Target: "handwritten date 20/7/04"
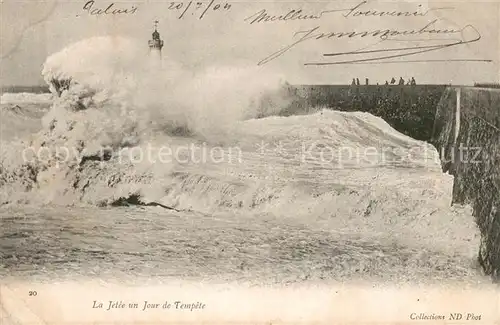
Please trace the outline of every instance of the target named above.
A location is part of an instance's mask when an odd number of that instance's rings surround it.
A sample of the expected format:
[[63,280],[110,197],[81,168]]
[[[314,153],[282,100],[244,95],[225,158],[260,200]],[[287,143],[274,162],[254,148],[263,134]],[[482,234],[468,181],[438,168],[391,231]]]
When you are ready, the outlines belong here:
[[192,16],[197,15],[199,19],[203,19],[209,12],[220,11],[229,11],[231,8],[231,4],[227,3],[222,3],[211,0],[209,3],[205,2],[190,1],[188,2],[170,2],[168,9],[169,10],[181,12],[177,19],[181,19],[188,15]]

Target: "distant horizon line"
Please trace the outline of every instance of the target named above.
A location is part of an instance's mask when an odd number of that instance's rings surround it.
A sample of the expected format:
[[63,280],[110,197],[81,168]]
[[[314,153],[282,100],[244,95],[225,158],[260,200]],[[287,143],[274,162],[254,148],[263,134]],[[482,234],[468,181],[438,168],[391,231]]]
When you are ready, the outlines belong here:
[[[6,85],[0,86],[2,90],[10,88],[32,88],[45,89],[49,89],[49,85],[37,84],[28,85],[16,84]],[[475,82],[473,83],[465,84],[443,83],[417,83],[417,85],[443,85],[464,86],[473,86],[476,84],[500,84],[500,82]],[[351,83],[288,83],[292,86],[302,86],[307,85],[305,86],[313,85],[324,86],[328,85],[335,86],[351,86]],[[360,84],[359,86],[366,86],[365,82]],[[368,85],[372,86],[378,83],[369,83]],[[379,83],[378,85],[385,85],[385,83]],[[400,85],[396,83],[391,85]]]
[[[0,86],[0,94],[9,93],[19,93],[23,92],[44,93],[50,93],[50,89],[48,85],[34,84],[36,85],[8,85]],[[407,84],[401,85],[396,83],[387,85],[384,83],[369,83],[368,85],[364,83],[360,83],[359,85],[353,85],[349,83],[289,83],[290,86],[300,87],[307,86],[335,86],[339,87],[344,86],[352,86],[356,87],[371,86],[413,86]],[[465,84],[441,83],[418,83],[412,87],[419,86],[443,86],[466,87],[479,87],[488,88],[489,85],[494,86],[499,86],[500,84],[499,82],[473,82],[475,83]]]

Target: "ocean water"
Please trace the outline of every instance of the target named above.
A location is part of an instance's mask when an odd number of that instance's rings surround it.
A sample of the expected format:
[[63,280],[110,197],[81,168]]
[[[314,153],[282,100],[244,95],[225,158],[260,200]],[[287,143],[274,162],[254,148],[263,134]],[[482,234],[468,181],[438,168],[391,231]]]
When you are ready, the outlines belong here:
[[[310,108],[313,113],[286,117],[279,115],[289,102],[282,76],[251,68],[215,67],[193,74],[168,61],[160,71],[129,64],[138,60],[133,40],[97,38],[76,43],[49,57],[42,71],[53,95],[3,94],[0,175],[1,277],[47,280],[87,277],[124,281],[174,279],[204,281],[278,284],[313,281],[362,281],[388,283],[433,283],[454,282],[476,284],[487,281],[474,263],[480,237],[469,207],[451,206],[452,177],[441,172],[438,153],[432,146],[400,134],[381,119],[364,112],[341,112],[326,108]],[[84,58],[75,65],[76,54]]]

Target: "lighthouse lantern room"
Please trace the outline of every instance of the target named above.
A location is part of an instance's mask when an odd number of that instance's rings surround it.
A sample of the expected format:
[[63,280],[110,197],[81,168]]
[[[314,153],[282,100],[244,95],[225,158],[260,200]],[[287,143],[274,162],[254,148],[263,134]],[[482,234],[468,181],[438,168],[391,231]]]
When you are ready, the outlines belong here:
[[161,40],[159,32],[157,31],[157,27],[159,22],[156,20],[154,25],[155,29],[153,33],[152,34],[152,38],[148,43],[150,51],[150,55],[152,56],[155,61],[157,60],[161,61],[161,52],[164,44],[163,40]]

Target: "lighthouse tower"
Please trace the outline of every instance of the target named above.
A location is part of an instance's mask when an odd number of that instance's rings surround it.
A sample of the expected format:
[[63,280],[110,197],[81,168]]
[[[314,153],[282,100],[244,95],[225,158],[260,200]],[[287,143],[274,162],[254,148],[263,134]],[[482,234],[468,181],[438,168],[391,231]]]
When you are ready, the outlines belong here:
[[160,65],[161,65],[162,60],[162,56],[161,51],[164,44],[163,40],[160,39],[160,35],[158,31],[157,30],[158,21],[155,21],[155,29],[153,33],[152,34],[152,39],[148,41],[150,51],[149,52],[150,57],[151,61],[155,66]]

